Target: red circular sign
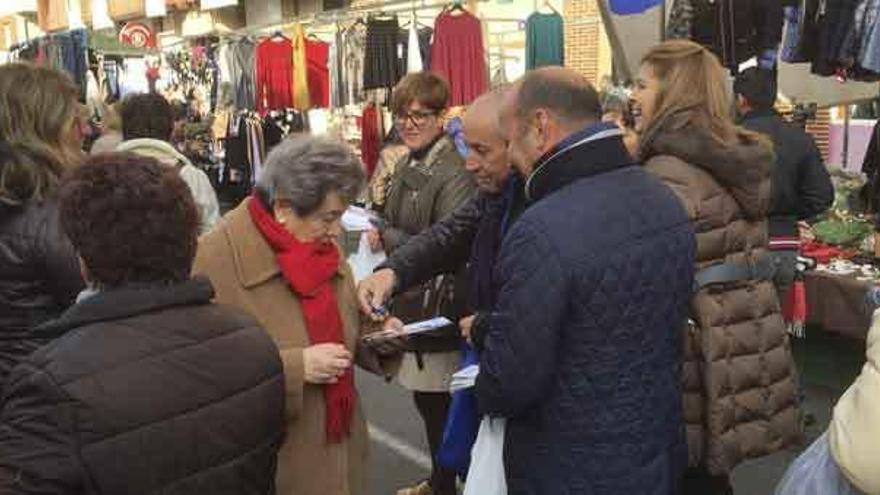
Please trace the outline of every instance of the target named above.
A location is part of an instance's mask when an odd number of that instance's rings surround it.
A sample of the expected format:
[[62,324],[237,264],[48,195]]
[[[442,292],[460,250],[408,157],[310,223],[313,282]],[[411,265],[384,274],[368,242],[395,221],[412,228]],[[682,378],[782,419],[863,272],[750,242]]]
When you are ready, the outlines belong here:
[[131,45],[138,48],[152,48],[156,47],[155,38],[151,29],[142,23],[128,22],[121,30],[119,34],[119,40],[124,43]]

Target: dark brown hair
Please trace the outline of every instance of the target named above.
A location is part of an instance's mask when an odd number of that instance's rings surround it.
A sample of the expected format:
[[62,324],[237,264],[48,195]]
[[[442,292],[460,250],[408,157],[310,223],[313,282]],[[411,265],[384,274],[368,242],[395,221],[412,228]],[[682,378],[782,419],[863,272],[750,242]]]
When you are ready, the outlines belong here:
[[149,138],[170,142],[174,127],[174,111],[172,106],[162,95],[155,93],[142,93],[128,96],[122,104],[122,131],[124,140],[128,140],[140,138]]
[[173,283],[188,279],[196,252],[199,223],[199,214],[189,189],[173,168],[162,165],[155,159],[128,153],[110,153],[95,155],[65,179],[61,187],[61,225],[87,266],[92,280],[101,286],[114,287],[136,283]]
[[417,101],[423,106],[438,113],[445,111],[449,103],[449,87],[446,81],[441,77],[429,72],[420,72],[406,75],[394,88],[391,101],[391,109],[394,114],[404,113],[412,103]]

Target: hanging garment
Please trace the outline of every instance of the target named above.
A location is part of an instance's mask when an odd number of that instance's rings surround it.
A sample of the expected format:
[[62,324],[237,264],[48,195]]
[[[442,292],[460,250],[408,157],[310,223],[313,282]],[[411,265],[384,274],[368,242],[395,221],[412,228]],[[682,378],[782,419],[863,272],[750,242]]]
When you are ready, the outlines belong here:
[[118,63],[114,60],[104,60],[103,64],[103,68],[105,75],[104,86],[101,93],[105,93],[107,102],[117,101],[121,98],[121,94],[119,80],[119,68]]
[[330,103],[330,77],[328,65],[329,57],[330,45],[321,41],[308,39],[306,42],[306,54],[308,69],[307,73],[308,85],[311,107],[316,108],[327,108]]
[[288,108],[293,105],[292,93],[293,81],[292,72],[293,47],[290,39],[277,37],[262,41],[257,45],[256,56],[256,110],[263,115],[267,110]]
[[389,19],[372,18],[368,20],[367,27],[365,60],[364,58],[363,90],[373,89],[392,88],[403,76],[398,47],[399,35],[399,26],[398,21],[396,17]]
[[371,103],[364,109],[361,121],[361,156],[368,178],[372,176],[378,162],[382,137],[379,127],[379,114],[376,106]]
[[880,73],[880,22],[877,17],[877,13],[880,8],[880,3],[876,0],[870,0],[874,15],[872,19],[866,21],[867,28],[863,34],[862,44],[862,48],[858,58],[860,66],[866,70],[876,74]]
[[234,43],[229,46],[229,57],[228,61],[233,85],[233,99],[235,107],[240,110],[254,110],[256,106],[256,44],[253,40],[245,38]]
[[800,6],[790,6],[784,8],[785,23],[783,33],[783,38],[779,56],[781,60],[787,63],[800,63],[809,61],[800,53],[799,47],[804,25],[803,23],[804,11]]
[[438,16],[435,24],[434,43],[432,49],[431,70],[446,79],[449,83],[452,106],[467,105],[487,90],[488,80],[481,24],[479,19],[469,13],[458,15],[445,13]]
[[[399,31],[400,58],[401,69],[402,73],[417,72],[430,70],[431,41],[433,36],[433,29],[429,27],[421,27],[416,29],[416,34],[417,44],[413,45],[413,41],[411,38],[411,33],[412,27]],[[413,69],[410,69],[410,46],[418,46],[418,55],[420,60],[420,64],[414,64]]]
[[341,55],[344,63],[344,79],[346,87],[346,97],[343,105],[349,105],[358,104],[363,102],[365,98],[363,85],[365,69],[366,33],[366,27],[360,24],[355,24],[346,31],[344,38],[344,53]]
[[564,37],[563,18],[557,12],[546,14],[535,12],[528,17],[526,28],[526,70],[546,66],[564,66]]
[[216,59],[218,67],[218,75],[217,79],[222,83],[233,84],[233,81],[231,71],[231,52],[229,44],[225,43],[222,43],[217,51]]
[[866,0],[860,5],[860,9],[857,14],[856,23],[858,27],[858,37],[854,51],[857,64],[862,71],[877,74],[880,70],[880,29],[878,29],[878,16],[880,16],[880,0]]
[[292,66],[293,70],[291,91],[293,96],[293,107],[299,110],[308,110],[311,106],[308,82],[308,65],[306,53],[306,39],[301,25],[298,21],[294,26],[293,31],[292,44],[293,48],[292,53]]
[[692,0],[674,0],[670,12],[667,24],[666,35],[668,39],[689,39],[691,36],[691,29],[694,18],[694,6]]
[[421,54],[417,24],[417,20],[415,14],[413,14],[408,32],[407,46],[406,69],[407,73],[420,72],[425,69]]
[[342,58],[342,54],[344,50],[344,40],[342,30],[337,30],[333,42],[330,46],[328,61],[329,76],[330,82],[330,100],[329,104],[331,108],[342,108],[346,99],[346,84],[344,76],[344,62]]
[[782,36],[783,16],[782,0],[691,0],[694,9],[690,29],[690,38],[713,51],[732,73],[737,73],[739,64],[753,57],[768,57],[767,53],[775,53]]
[[87,55],[88,45],[88,36],[85,29],[77,29],[64,34],[54,36],[53,39],[56,44],[56,51],[55,56],[59,58],[53,64],[55,68],[62,69],[69,74],[80,89],[80,99],[85,102],[86,90],[86,75],[88,71],[88,59]]

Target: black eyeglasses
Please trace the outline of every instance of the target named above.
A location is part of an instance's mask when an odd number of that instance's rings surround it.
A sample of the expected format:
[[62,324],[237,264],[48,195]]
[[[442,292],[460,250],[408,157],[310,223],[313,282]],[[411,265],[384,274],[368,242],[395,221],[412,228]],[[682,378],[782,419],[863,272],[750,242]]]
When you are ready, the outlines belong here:
[[405,127],[407,122],[410,122],[416,129],[420,129],[428,123],[429,119],[437,115],[437,112],[431,111],[415,111],[395,115],[395,125],[400,128]]

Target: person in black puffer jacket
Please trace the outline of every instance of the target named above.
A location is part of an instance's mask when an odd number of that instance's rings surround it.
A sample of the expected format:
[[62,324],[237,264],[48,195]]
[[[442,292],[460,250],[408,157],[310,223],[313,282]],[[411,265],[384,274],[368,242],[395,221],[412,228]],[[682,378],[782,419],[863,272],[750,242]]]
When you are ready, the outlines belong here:
[[61,188],[61,222],[80,256],[88,287],[61,317],[39,326],[34,333],[52,341],[22,361],[9,375],[0,403],[0,494],[202,494],[273,495],[277,453],[284,434],[284,373],[275,343],[251,315],[211,303],[215,291],[208,280],[189,278],[196,250],[199,217],[189,190],[175,171],[150,158],[127,154],[100,154],[72,173]]
[[802,129],[785,122],[774,109],[777,92],[776,76],[773,72],[751,68],[737,75],[734,86],[738,110],[742,118],[741,124],[747,129],[767,136],[772,141],[776,160],[771,182],[772,202],[769,219],[770,246],[776,267],[774,282],[781,298],[783,302],[796,276],[796,262],[800,246],[799,221],[812,219],[828,210],[834,201],[834,189],[829,173],[825,167],[821,154],[812,137]]
[[55,317],[72,304],[83,285],[75,253],[59,225],[55,194],[58,182],[66,167],[76,164],[81,158],[81,146],[85,128],[77,99],[80,92],[67,75],[51,69],[21,64],[12,64],[0,67],[0,385],[19,360],[46,342],[32,335],[32,328]]

